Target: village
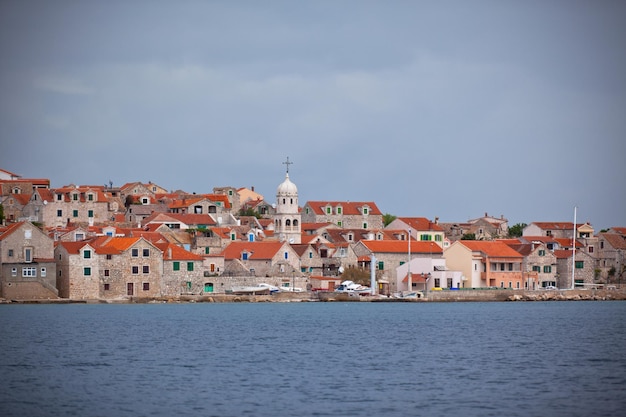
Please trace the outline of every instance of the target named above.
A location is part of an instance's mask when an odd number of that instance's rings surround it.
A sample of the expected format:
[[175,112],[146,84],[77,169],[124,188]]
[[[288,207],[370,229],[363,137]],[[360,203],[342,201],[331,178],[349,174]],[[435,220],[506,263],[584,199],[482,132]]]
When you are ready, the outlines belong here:
[[50,189],[50,180],[28,178],[0,169],[0,300],[100,300],[109,301],[190,299],[196,297],[256,294],[312,298],[339,292],[347,280],[366,288],[360,295],[401,298],[417,294],[417,298],[438,298],[480,293],[494,294],[501,290],[511,291],[620,290],[625,276],[626,227],[618,226],[597,232],[590,223],[539,220],[524,225],[509,225],[506,217],[489,215],[456,223],[446,223],[423,217],[397,217],[382,213],[375,201],[308,201],[300,206],[297,187],[287,172],[270,202],[252,188],[216,187],[206,195],[167,190],[155,183],[130,182],[115,188],[112,183],[103,186],[71,185]]

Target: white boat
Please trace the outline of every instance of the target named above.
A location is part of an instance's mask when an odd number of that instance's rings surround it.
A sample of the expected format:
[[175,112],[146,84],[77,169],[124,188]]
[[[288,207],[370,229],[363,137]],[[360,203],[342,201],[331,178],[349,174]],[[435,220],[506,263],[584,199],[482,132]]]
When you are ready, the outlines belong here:
[[343,281],[339,286],[335,288],[335,292],[342,293],[361,294],[359,295],[371,294],[371,288],[355,283],[352,281]]
[[303,292],[303,288],[284,286],[284,285],[279,288],[279,290],[282,292]]
[[270,288],[265,286],[257,285],[255,286],[236,286],[232,287],[232,293],[238,295],[265,295],[270,294]]
[[422,296],[424,295],[420,292],[416,291],[405,291],[394,294],[394,298],[401,299],[416,299],[424,297]]
[[257,285],[260,287],[268,288],[271,295],[272,294],[280,291],[280,288],[276,286],[269,284],[265,283],[261,283]]

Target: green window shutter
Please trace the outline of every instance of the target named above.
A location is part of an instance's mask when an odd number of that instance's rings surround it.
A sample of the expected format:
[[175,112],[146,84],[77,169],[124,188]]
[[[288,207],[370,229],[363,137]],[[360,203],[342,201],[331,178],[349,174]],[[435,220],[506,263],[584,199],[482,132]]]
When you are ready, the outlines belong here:
[[180,269],[180,263],[179,261],[175,261],[174,263],[173,261],[173,270],[175,271],[179,271]]
[[194,269],[194,263],[192,262],[187,262],[187,271],[193,271]]
[[378,264],[378,269],[380,270],[384,270],[384,263],[383,261],[379,261]]

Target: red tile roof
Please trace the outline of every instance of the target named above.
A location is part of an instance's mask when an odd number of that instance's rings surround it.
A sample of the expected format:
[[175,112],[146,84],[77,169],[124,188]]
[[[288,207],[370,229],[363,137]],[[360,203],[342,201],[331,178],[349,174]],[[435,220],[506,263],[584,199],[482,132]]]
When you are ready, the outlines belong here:
[[405,223],[415,231],[439,231],[443,232],[443,228],[438,224],[435,223],[424,217],[398,217],[397,219]]
[[523,256],[508,245],[500,241],[484,241],[466,240],[462,240],[457,242],[459,242],[471,250],[477,252],[481,252],[490,257],[522,258]]
[[382,212],[378,208],[374,202],[352,202],[330,201],[308,201],[307,204],[313,210],[316,215],[326,215],[325,207],[330,206],[335,208],[340,206],[342,209],[343,215],[361,215],[360,207],[369,207],[369,215],[382,215]]
[[240,259],[243,252],[248,252],[249,254],[248,259],[253,260],[268,260],[273,258],[283,246],[283,242],[270,241],[258,242],[252,242],[236,241],[231,243],[223,250],[224,260]]
[[[364,244],[372,253],[408,253],[408,241],[394,240],[361,240],[360,243]],[[411,253],[420,253],[424,254],[428,253],[435,254],[442,254],[443,252],[442,247],[431,241],[417,241],[411,240]]]

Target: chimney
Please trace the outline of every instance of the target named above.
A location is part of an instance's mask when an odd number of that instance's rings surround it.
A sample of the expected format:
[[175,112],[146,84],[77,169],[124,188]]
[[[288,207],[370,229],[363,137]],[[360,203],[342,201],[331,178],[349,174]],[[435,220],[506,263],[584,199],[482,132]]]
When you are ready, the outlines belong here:
[[251,186],[251,191],[255,192],[253,191],[255,191],[255,187],[253,186]]
[[439,222],[439,217],[435,217],[435,224],[437,224],[438,226]]

